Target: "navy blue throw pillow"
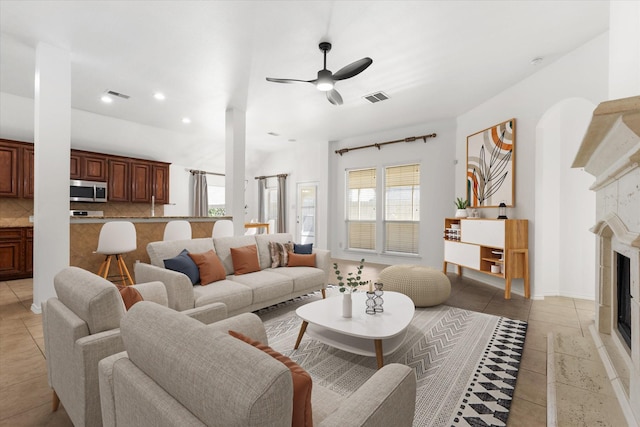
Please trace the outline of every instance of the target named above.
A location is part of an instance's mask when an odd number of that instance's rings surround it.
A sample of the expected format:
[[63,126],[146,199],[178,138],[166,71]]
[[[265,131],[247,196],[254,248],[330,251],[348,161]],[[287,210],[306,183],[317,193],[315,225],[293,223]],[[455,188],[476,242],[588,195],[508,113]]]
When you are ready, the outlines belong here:
[[313,243],[305,244],[295,244],[294,242],[294,253],[297,254],[312,254],[312,247]]
[[171,270],[183,273],[188,276],[192,284],[196,284],[200,281],[199,270],[197,264],[189,257],[187,249],[184,249],[180,254],[173,258],[164,260],[164,264],[165,268]]

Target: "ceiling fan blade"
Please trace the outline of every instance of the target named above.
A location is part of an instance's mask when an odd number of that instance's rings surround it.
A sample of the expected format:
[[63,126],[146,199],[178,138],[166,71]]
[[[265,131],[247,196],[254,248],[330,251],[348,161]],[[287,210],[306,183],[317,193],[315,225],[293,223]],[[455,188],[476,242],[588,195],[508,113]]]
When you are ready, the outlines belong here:
[[294,83],[299,82],[310,83],[314,83],[315,81],[316,80],[304,81],[306,80],[291,79],[287,79],[271,78],[267,77],[266,80],[270,82],[283,83]]
[[333,79],[336,81],[347,79],[356,76],[367,68],[372,64],[373,60],[369,57],[365,57],[350,64],[344,67],[339,70],[333,75]]
[[343,100],[340,94],[334,89],[331,90],[326,92],[327,99],[328,99],[330,103],[337,106],[343,104]]

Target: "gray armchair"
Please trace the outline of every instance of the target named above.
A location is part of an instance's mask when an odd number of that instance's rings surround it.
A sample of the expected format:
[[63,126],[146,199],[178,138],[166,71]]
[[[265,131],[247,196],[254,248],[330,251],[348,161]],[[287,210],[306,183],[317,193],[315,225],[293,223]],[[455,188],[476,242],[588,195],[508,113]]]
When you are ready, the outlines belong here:
[[[293,391],[292,374],[284,364],[252,346],[229,335],[230,329],[267,344],[267,337],[260,318],[251,313],[242,314],[208,325],[203,325],[164,307],[143,302],[135,305],[122,319],[121,328],[126,351],[103,359],[99,364],[100,393],[104,425],[167,426],[206,426],[243,427],[291,426]],[[370,427],[411,427],[415,411],[416,381],[413,370],[401,364],[389,364],[378,371],[358,390],[346,398],[317,384],[312,387],[312,409],[314,425],[321,427]]]
[[[57,410],[59,403],[62,403],[75,426],[102,426],[98,379],[98,362],[105,357],[123,351],[123,345],[119,330],[120,322],[125,312],[123,301],[116,287],[110,282],[94,274],[76,267],[67,267],[55,276],[54,283],[57,296],[42,304],[43,318],[42,316],[49,384],[53,390],[53,411]],[[167,305],[167,293],[161,281],[134,285],[146,302],[153,305]],[[223,303],[183,312],[205,323],[209,323],[226,318],[226,307]]]

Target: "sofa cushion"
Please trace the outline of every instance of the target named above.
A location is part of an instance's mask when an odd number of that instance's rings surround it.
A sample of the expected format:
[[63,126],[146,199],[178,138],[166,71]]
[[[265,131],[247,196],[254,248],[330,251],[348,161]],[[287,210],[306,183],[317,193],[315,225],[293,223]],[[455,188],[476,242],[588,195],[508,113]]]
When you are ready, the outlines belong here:
[[226,278],[224,267],[218,257],[212,249],[206,252],[198,254],[189,253],[188,256],[193,260],[199,271],[200,281],[203,286]]
[[211,303],[220,302],[224,303],[227,307],[227,312],[232,313],[252,305],[253,299],[253,290],[249,287],[234,281],[228,280],[221,280],[210,286],[205,286],[197,285],[193,287],[194,297],[194,307],[200,307]]
[[291,267],[315,267],[316,258],[316,254],[303,254],[289,253],[288,266]]
[[54,287],[59,300],[87,324],[90,334],[94,334],[119,327],[121,319],[125,311],[121,296],[114,284],[92,273],[77,267],[66,267],[54,277]]
[[256,244],[234,248],[230,248],[232,260],[234,268],[234,275],[240,275],[255,272],[260,270],[260,267],[258,257]]
[[292,360],[264,344],[235,331],[229,330],[228,333],[232,336],[259,349],[285,365],[291,372],[293,383],[293,403],[292,426],[299,427],[313,427],[312,406],[311,398],[312,394],[312,380],[310,374]]
[[291,242],[283,243],[273,242],[269,241],[269,247],[271,259],[271,268],[286,267],[288,263],[288,255],[293,249],[293,245]]
[[213,242],[212,238],[194,238],[196,239],[183,240],[150,242],[147,246],[147,252],[149,256],[151,264],[158,267],[164,267],[163,261],[166,259],[172,258],[179,254],[183,249],[187,249],[188,252],[197,253],[202,253],[214,248]]
[[287,243],[292,241],[292,237],[290,233],[276,233],[274,234],[263,234],[255,235],[255,242],[257,246],[258,250],[258,254],[260,263],[260,268],[263,270],[267,268],[271,267],[271,257],[269,249],[269,242]]
[[311,292],[319,289],[319,284],[324,283],[325,277],[325,272],[319,268],[311,267],[285,267],[287,268],[269,269],[263,271],[266,272],[272,272],[280,275],[289,277],[293,282],[293,292],[296,293],[307,290]]
[[255,304],[289,296],[293,291],[293,280],[286,275],[279,274],[276,272],[284,268],[279,268],[274,270],[262,271],[236,276],[229,277],[232,281],[240,283],[252,289],[253,293],[253,299],[252,303]]
[[185,274],[190,280],[193,285],[200,281],[200,277],[199,268],[195,261],[190,257],[187,249],[183,249],[179,254],[172,258],[163,260],[164,266],[167,269],[179,272]]
[[[231,255],[231,248],[241,247],[256,244],[255,236],[251,235],[247,236],[240,236],[222,237],[213,239],[213,243],[215,247],[215,251],[223,264],[227,275],[232,275],[234,272],[233,261]],[[268,251],[266,256],[269,256]]]
[[312,249],[313,243],[303,244],[295,244],[294,242],[294,253],[299,254],[312,254]]

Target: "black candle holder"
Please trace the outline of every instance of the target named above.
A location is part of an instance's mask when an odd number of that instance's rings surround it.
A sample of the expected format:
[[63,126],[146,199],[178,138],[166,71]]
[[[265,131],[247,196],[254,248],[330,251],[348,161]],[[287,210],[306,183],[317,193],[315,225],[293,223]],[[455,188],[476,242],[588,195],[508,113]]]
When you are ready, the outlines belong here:
[[374,294],[375,295],[374,302],[374,312],[376,313],[380,313],[384,311],[383,306],[384,301],[382,297],[384,293],[383,290],[383,284],[381,283],[375,283],[374,285],[375,289]]

